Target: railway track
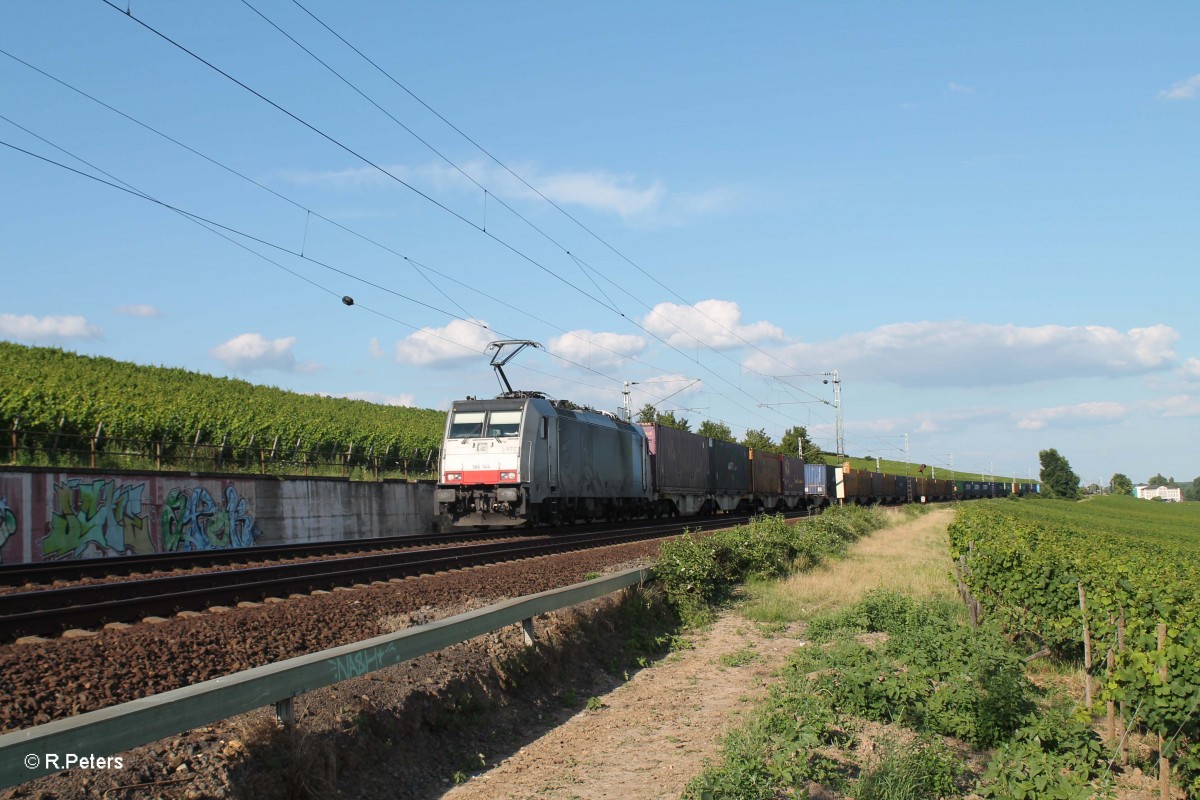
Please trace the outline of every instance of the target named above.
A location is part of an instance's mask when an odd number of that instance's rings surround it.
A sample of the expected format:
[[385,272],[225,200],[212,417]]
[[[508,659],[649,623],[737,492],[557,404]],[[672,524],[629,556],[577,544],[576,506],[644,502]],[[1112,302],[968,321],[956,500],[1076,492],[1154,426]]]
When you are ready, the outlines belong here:
[[[642,540],[675,536],[687,530],[710,530],[743,522],[745,517],[722,517],[699,520],[661,522],[630,527],[515,540],[420,549],[395,550],[358,555],[203,572],[67,586],[0,595],[0,642],[23,636],[54,635],[71,628],[95,628],[111,622],[130,622],[150,616],[168,616],[180,612],[370,583],[438,573],[456,569]],[[483,532],[477,535],[494,539],[496,534]]]
[[445,545],[453,543],[513,537],[511,533],[465,531],[444,534],[410,535],[284,545],[270,545],[240,548],[52,561],[29,564],[0,565],[0,587],[18,587],[32,585],[43,585],[94,578],[101,579],[138,574],[287,560],[394,549]]

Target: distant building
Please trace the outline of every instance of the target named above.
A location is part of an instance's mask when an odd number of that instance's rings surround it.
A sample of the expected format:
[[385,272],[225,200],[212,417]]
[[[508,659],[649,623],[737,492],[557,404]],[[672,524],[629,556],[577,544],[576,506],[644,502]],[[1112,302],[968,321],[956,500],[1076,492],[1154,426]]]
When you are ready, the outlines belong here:
[[1157,486],[1139,485],[1134,488],[1135,496],[1142,499],[1159,499],[1170,502],[1183,502],[1182,489],[1178,487],[1164,486]]

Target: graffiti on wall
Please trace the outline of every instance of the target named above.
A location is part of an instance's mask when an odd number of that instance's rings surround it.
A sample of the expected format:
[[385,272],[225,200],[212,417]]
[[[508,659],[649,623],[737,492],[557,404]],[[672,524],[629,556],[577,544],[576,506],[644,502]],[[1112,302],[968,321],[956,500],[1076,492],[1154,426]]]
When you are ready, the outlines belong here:
[[3,564],[3,547],[11,536],[16,532],[18,525],[17,519],[14,513],[8,505],[8,501],[6,496],[0,498],[0,564]]
[[224,492],[224,505],[219,504],[208,490],[199,486],[191,489],[175,488],[170,491],[164,503],[161,514],[163,551],[191,551],[252,546],[263,534],[251,515],[246,498],[240,496],[233,484],[226,484]]
[[54,485],[49,531],[42,541],[43,556],[49,558],[73,558],[152,553],[155,549],[142,509],[142,499],[146,484],[118,484],[115,480],[97,479],[89,481],[82,479],[68,479]]

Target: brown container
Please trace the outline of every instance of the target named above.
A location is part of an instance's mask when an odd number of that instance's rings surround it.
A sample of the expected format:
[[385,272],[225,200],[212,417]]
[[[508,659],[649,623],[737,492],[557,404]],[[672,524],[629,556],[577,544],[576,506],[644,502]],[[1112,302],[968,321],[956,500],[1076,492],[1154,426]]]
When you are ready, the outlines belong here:
[[751,470],[751,491],[758,495],[777,494],[782,493],[782,457],[778,454],[751,450],[749,454]]

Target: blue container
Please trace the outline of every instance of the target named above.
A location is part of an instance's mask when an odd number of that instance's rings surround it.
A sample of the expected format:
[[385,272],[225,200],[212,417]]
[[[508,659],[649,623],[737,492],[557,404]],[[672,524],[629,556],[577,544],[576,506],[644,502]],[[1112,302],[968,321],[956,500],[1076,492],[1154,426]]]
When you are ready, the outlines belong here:
[[804,464],[805,492],[807,496],[823,497],[833,499],[836,493],[836,487],[834,467],[824,464],[809,464]]

